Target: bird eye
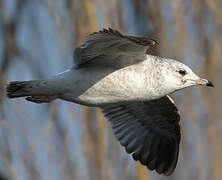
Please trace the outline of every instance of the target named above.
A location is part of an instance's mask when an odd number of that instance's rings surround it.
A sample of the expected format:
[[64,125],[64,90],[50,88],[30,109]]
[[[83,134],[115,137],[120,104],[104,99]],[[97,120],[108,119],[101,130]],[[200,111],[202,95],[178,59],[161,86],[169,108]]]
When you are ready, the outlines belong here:
[[185,70],[179,70],[179,75],[180,73],[183,77],[186,73],[186,71]]

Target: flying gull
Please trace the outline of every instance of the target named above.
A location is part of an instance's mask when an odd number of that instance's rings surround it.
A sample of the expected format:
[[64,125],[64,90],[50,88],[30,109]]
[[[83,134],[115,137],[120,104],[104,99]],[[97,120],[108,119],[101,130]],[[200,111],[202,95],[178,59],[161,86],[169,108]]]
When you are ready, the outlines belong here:
[[182,63],[172,59],[163,58],[147,54],[148,48],[156,44],[156,41],[146,37],[128,36],[124,35],[117,31],[109,28],[89,35],[85,38],[85,43],[74,50],[74,65],[70,69],[55,76],[47,79],[27,81],[16,81],[10,82],[7,86],[7,94],[8,98],[26,97],[26,100],[37,103],[48,103],[58,98],[64,100],[88,106],[100,107],[104,115],[111,124],[116,137],[125,148],[126,152],[132,155],[134,160],[139,161],[149,169],[168,176],[174,171],[177,163],[181,136],[179,123],[180,119],[179,113],[174,103],[169,94],[181,89],[192,86],[203,85],[214,87],[211,81],[200,78],[192,72],[190,68]]

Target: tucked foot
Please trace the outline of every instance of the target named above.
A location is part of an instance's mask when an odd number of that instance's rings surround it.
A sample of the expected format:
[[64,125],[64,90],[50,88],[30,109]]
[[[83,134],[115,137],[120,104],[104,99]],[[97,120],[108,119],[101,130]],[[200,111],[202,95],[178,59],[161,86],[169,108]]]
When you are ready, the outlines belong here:
[[32,96],[26,97],[26,100],[37,103],[48,103],[60,97],[57,95],[53,95],[55,96]]

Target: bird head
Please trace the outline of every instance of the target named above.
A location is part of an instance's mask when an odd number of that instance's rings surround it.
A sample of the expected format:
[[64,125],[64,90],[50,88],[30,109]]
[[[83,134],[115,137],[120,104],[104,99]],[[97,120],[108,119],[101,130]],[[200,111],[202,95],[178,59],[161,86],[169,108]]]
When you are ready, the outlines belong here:
[[194,86],[199,86],[197,85],[213,87],[214,86],[212,82],[206,79],[201,78],[196,75],[189,67],[184,64],[177,61],[171,59],[167,59],[167,61],[164,61],[164,65],[162,71],[165,75],[163,75],[164,79],[164,84],[170,89],[168,90],[173,92],[187,87]]

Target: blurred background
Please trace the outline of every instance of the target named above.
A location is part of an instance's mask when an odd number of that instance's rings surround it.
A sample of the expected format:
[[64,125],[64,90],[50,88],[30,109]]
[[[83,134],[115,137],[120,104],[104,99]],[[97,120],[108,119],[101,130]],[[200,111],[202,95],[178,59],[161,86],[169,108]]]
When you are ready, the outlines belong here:
[[[13,179],[26,180],[30,179],[105,180],[186,180],[222,180],[222,60],[222,0],[216,0],[69,0],[0,0],[0,149],[0,179]],[[13,80],[27,80],[48,77],[72,67],[72,53],[74,48],[82,43],[86,35],[105,27],[111,27],[132,35],[145,35],[157,40],[159,45],[149,50],[150,54],[177,59],[189,65],[198,74],[213,81],[215,88],[194,87],[175,93],[174,98],[181,113],[182,138],[178,164],[173,176],[167,177],[161,176],[154,172],[149,171],[144,167],[132,160],[131,156],[127,155],[114,136],[111,127],[103,117],[99,109],[89,108],[75,104],[57,100],[49,104],[36,104],[28,102],[21,98],[10,100],[5,97],[5,87],[7,82]]]

